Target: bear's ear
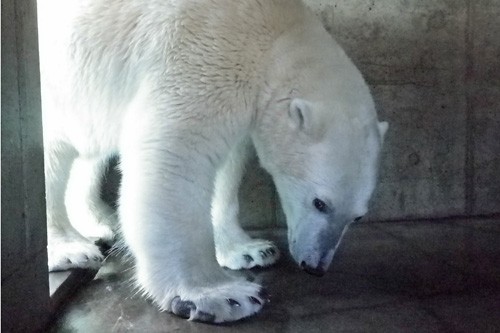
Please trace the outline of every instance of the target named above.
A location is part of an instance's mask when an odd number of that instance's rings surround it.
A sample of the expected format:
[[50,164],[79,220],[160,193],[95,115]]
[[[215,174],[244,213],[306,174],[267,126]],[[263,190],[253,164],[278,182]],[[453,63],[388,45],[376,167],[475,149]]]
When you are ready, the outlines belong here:
[[300,130],[304,130],[310,128],[311,118],[310,120],[311,114],[310,107],[308,102],[302,99],[298,98],[294,98],[290,104],[289,112],[289,116],[295,128]]
[[384,121],[382,122],[378,122],[378,127],[380,135],[382,142],[383,143],[385,135],[387,131],[389,126],[388,122]]

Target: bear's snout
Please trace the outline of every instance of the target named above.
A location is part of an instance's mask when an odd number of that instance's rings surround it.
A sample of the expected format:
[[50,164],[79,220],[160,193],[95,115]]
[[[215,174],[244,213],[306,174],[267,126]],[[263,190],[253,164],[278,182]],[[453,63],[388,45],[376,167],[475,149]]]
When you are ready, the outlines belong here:
[[300,268],[309,274],[319,277],[324,275],[328,269],[332,260],[334,250],[330,249],[323,253],[315,251],[311,252],[305,257],[301,260],[297,260],[297,263],[299,263]]
[[322,277],[325,273],[325,271],[323,267],[324,266],[321,262],[317,267],[312,267],[308,265],[307,265],[305,261],[302,261],[300,265],[301,269],[302,269],[309,274],[319,277]]

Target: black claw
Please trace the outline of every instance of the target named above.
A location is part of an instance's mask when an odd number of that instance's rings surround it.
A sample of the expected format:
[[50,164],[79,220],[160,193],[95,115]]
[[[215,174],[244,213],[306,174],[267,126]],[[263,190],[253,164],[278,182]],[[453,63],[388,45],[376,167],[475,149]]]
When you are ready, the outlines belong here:
[[213,314],[207,313],[202,311],[198,311],[195,316],[194,320],[198,321],[207,322],[213,323],[215,320],[215,315]]
[[250,263],[254,260],[253,257],[247,254],[243,255],[244,258],[247,263]]
[[241,304],[235,300],[230,298],[227,298],[226,301],[227,301],[229,305],[239,307],[241,306]]
[[196,305],[191,301],[182,301],[179,296],[177,296],[172,300],[171,304],[172,312],[177,315],[183,318],[190,318],[191,312],[192,311],[196,311]]
[[274,255],[275,253],[275,252],[274,248],[269,248],[266,250],[266,254],[267,253],[270,255]]
[[68,258],[67,260],[66,258],[66,263],[68,264],[72,264],[72,261]]
[[267,254],[263,251],[262,250],[260,251],[259,252],[262,258],[266,258],[267,256]]
[[252,303],[261,305],[263,304],[259,301],[260,300],[252,296],[249,296],[249,298]]

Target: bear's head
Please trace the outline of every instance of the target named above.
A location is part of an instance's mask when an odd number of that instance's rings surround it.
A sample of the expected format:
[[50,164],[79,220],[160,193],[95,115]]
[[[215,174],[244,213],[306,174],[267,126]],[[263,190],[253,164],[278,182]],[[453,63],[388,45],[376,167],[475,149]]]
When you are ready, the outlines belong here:
[[[379,158],[384,136],[388,128],[388,123],[378,121],[373,101],[368,88],[358,72],[354,72],[354,77],[331,79],[328,84],[314,84],[304,85],[274,94],[260,113],[253,139],[261,164],[272,176],[278,191],[287,222],[289,249],[296,262],[309,273],[320,276],[325,273],[344,234],[351,222],[358,220],[367,213],[368,203],[374,189],[378,172]],[[316,73],[318,77],[329,73]],[[312,82],[306,78],[302,81]]]

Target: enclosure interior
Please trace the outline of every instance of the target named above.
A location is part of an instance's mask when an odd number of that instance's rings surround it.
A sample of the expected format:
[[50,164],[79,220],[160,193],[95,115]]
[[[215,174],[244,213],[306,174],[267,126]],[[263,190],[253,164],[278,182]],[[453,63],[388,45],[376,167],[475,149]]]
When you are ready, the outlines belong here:
[[[309,5],[359,68],[371,89],[380,119],[390,123],[382,154],[379,179],[368,215],[348,232],[327,275],[320,279],[305,275],[288,256],[285,233],[286,223],[271,177],[259,165],[256,157],[250,162],[239,194],[241,205],[240,220],[253,234],[274,239],[285,255],[274,268],[252,270],[248,275],[264,281],[273,296],[272,302],[256,317],[238,324],[241,331],[318,332],[333,329],[355,331],[449,331],[456,332],[500,330],[500,320],[496,312],[500,306],[500,43],[500,2],[493,0],[436,1],[306,0]],[[17,4],[12,0],[2,2],[2,315],[9,315],[7,304],[13,309],[30,298],[18,296],[20,285],[29,285],[35,294],[48,291],[47,285],[39,286],[39,276],[46,273],[39,263],[44,256],[45,228],[35,214],[45,209],[43,201],[33,197],[30,189],[41,189],[36,179],[44,179],[38,162],[42,156],[38,126],[40,121],[36,37],[36,3]],[[68,299],[52,329],[56,332],[174,331],[208,332],[212,330],[230,330],[235,327],[216,328],[192,323],[158,311],[153,305],[136,295],[129,282],[130,272],[117,257],[111,257],[96,277]],[[120,175],[111,167],[103,192],[104,199],[115,201]],[[46,310],[34,310],[25,320],[37,315],[48,316],[50,305],[41,295]],[[3,193],[11,188],[20,190],[18,196]],[[21,184],[15,183],[16,177],[26,180]]]

